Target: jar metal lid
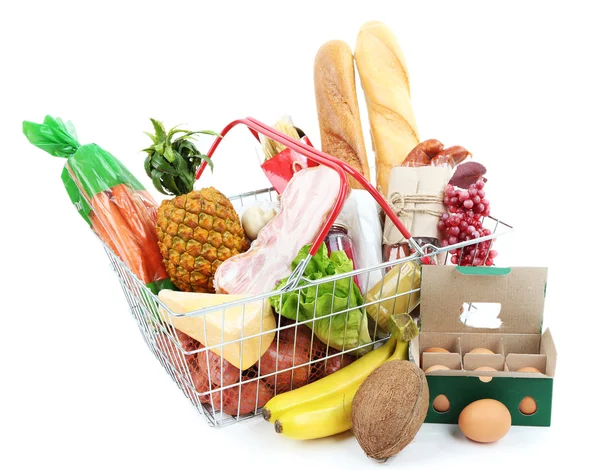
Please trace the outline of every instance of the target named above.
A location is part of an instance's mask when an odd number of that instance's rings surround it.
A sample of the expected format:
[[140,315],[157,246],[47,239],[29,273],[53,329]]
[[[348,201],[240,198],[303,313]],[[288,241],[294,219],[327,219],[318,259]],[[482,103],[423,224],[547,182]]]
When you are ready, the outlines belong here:
[[331,228],[338,228],[343,230],[346,232],[350,231],[349,230],[349,227],[345,223],[340,221],[337,221],[332,224]]

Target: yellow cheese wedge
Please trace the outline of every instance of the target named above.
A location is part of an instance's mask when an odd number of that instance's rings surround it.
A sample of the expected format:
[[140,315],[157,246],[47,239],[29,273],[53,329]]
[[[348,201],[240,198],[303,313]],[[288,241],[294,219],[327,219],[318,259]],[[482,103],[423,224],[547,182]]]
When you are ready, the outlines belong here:
[[[170,315],[168,311],[161,307],[160,314],[164,321],[169,322],[176,328],[208,347],[219,346],[210,350],[241,370],[246,370],[255,364],[268,348],[274,339],[276,323],[268,298],[263,301],[256,301],[207,313],[192,317],[177,317]],[[158,298],[173,314],[183,314],[210,307],[247,298],[243,295],[235,295],[181,292],[165,289],[159,292]],[[252,335],[258,335],[248,339],[240,340]],[[234,342],[221,346],[230,340]]]

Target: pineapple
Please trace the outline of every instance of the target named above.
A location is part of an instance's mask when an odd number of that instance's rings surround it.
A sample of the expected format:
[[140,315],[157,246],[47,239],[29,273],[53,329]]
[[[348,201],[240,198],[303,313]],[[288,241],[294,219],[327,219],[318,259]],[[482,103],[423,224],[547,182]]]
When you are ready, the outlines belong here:
[[[199,152],[192,141],[196,133],[215,134],[210,131],[191,132],[174,128],[167,133],[162,123],[152,119],[155,135],[149,134],[153,142],[152,146],[144,150],[148,155],[145,161],[145,169],[157,190],[163,194],[176,196],[162,201],[158,211],[156,230],[158,237],[158,243],[165,267],[173,284],[182,291],[214,293],[213,276],[217,269],[223,261],[248,249],[249,244],[237,214],[231,203],[223,194],[213,187],[193,190],[196,170],[203,160],[207,160],[212,170],[212,161]],[[182,135],[173,140],[178,133]]]

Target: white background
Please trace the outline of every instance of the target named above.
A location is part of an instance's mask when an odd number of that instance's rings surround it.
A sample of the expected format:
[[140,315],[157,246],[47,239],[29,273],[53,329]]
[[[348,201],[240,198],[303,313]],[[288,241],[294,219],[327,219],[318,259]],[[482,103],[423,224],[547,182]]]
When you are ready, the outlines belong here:
[[[41,121],[47,113],[73,121],[82,143],[94,142],[118,156],[148,188],[142,164],[151,117],[196,129],[220,129],[231,120],[248,115],[270,123],[286,113],[319,145],[312,79],[314,55],[321,44],[337,37],[354,46],[360,24],[371,19],[386,20],[403,48],[411,75],[413,103],[421,138],[438,138],[447,145],[464,145],[488,168],[488,191],[494,214],[517,227],[503,245],[498,264],[550,267],[544,326],[553,330],[559,354],[551,428],[512,428],[504,439],[490,446],[468,442],[454,426],[424,425],[413,443],[386,466],[397,468],[523,468],[538,465],[579,463],[597,447],[597,394],[598,354],[597,247],[598,167],[599,92],[598,49],[600,34],[592,2],[362,2],[154,2],[56,2],[15,2],[3,7],[0,35],[1,204],[2,292],[0,418],[0,468],[265,468],[373,468],[350,433],[316,442],[291,442],[278,435],[260,418],[222,429],[210,429],[149,353],[130,315],[126,300],[99,244],[69,202],[59,176],[64,162],[30,145],[20,131],[22,120]],[[240,145],[224,146],[217,159],[215,181],[229,192],[264,186],[239,168],[257,167],[252,141],[239,131]],[[367,116],[363,106],[362,117],[367,140]]]

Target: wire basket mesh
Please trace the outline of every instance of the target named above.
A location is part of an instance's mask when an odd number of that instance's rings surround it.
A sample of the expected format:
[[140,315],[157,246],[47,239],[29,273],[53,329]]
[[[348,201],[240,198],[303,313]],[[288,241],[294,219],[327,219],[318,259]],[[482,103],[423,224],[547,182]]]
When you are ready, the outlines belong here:
[[[324,224],[316,234],[307,258],[289,275],[291,281],[272,291],[258,295],[228,297],[226,304],[200,303],[201,307],[171,309],[161,299],[162,292],[155,296],[105,244],[105,249],[117,274],[134,318],[147,345],[183,393],[212,426],[227,425],[256,416],[273,396],[301,387],[343,368],[389,338],[388,321],[393,314],[406,313],[417,315],[420,299],[421,262],[444,264],[454,260],[462,265],[482,243],[490,243],[499,236],[511,230],[510,226],[492,216],[483,220],[490,235],[444,247],[429,245],[420,247],[410,235],[395,213],[366,179],[349,165],[286,136],[251,118],[233,121],[221,132],[223,136],[239,123],[247,126],[255,137],[266,135],[314,161],[336,171],[341,181],[338,198]],[[342,208],[348,190],[345,172],[356,178],[379,203],[381,208],[408,241],[413,251],[403,258],[316,280],[306,279],[303,270],[320,245]],[[240,213],[245,206],[261,201],[277,202],[278,194],[272,187],[228,198]],[[361,285],[367,286],[358,303],[352,304],[349,295],[339,296],[335,293],[349,292],[357,275],[362,279]],[[290,299],[296,314],[279,315],[277,307]],[[312,309],[301,308],[298,298],[314,298]],[[331,304],[318,303],[319,293],[328,293]],[[221,140],[219,136],[207,154],[211,157]],[[203,163],[195,178],[200,176],[207,163]]]
[[[211,426],[222,426],[251,418],[259,414],[267,401],[277,394],[300,387],[341,369],[389,338],[385,327],[387,318],[394,313],[418,311],[420,296],[420,272],[421,262],[419,253],[397,260],[316,281],[304,280],[299,286],[284,291],[279,290],[185,313],[175,313],[146,287],[106,245],[105,250],[118,277],[133,316],[147,345],[170,376],[197,410],[204,415]],[[312,318],[291,320],[275,313],[270,304],[281,300],[284,295],[301,294],[307,289],[332,289],[333,293],[349,285],[357,274],[367,278],[366,285],[370,285],[370,276],[376,276],[383,279],[364,296],[364,302],[359,308],[348,305],[331,309],[331,313],[321,315],[316,306]],[[489,236],[445,247],[424,247],[432,259],[449,264],[453,255],[462,256],[463,250],[488,240],[494,240],[513,228],[496,218],[488,217],[483,223],[492,232]],[[271,189],[264,189],[235,196],[229,198],[236,209],[261,201],[275,202],[278,194]],[[356,317],[356,310],[360,310],[370,341],[357,344],[348,328],[350,316]],[[226,333],[230,317],[234,314],[242,327],[232,335]],[[195,321],[196,338],[185,333],[185,323]],[[335,346],[329,341],[331,330],[337,328],[338,341]],[[213,333],[220,329],[220,336]]]

